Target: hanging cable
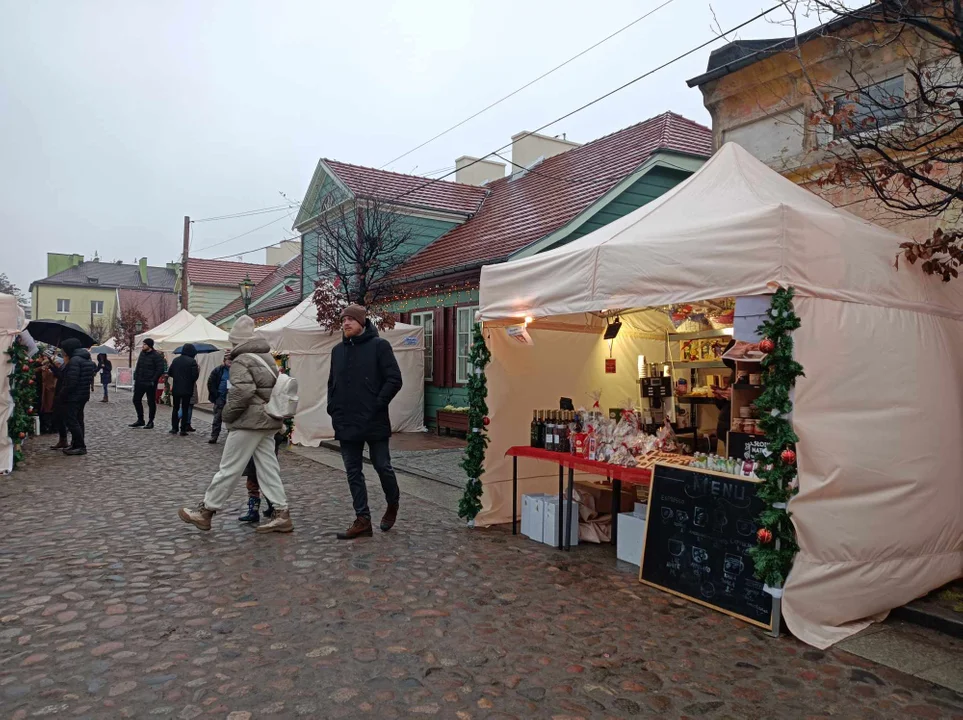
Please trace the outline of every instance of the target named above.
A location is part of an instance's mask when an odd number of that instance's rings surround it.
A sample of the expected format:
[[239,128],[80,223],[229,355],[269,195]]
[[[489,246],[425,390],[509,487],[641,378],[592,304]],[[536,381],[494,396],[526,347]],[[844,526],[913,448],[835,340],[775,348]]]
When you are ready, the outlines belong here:
[[251,234],[290,217],[291,215],[290,210],[287,215],[273,220],[267,223],[235,236],[197,249],[198,252],[217,247],[232,241]]

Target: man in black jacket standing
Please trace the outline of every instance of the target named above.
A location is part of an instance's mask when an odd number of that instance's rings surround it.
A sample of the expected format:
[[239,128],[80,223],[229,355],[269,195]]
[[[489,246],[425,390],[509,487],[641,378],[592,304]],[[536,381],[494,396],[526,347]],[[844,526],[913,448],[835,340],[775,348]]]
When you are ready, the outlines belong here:
[[181,354],[173,360],[167,372],[171,380],[172,410],[172,428],[170,434],[178,434],[178,423],[180,423],[180,436],[188,436],[188,409],[200,371],[199,366],[195,358],[197,353],[194,344],[187,343],[183,347]]
[[389,442],[391,427],[388,410],[389,403],[402,388],[402,375],[389,342],[381,338],[361,305],[349,305],[342,313],[343,342],[333,348],[327,388],[328,392],[327,411],[332,418],[336,438],[339,442],[357,519],[346,532],[337,534],[340,540],[373,535],[363,468],[363,449],[367,442],[371,461],[380,479],[388,507],[379,527],[386,532],[395,524],[399,507],[400,490],[390,461]]
[[79,340],[70,338],[62,342],[61,347],[70,359],[64,371],[62,388],[64,408],[64,422],[71,435],[71,446],[63,451],[66,456],[83,455],[87,453],[85,439],[84,408],[90,397],[90,387],[96,373],[97,366],[91,359],[89,352],[82,347]]
[[[137,428],[153,429],[156,410],[156,390],[158,381],[165,370],[165,363],[161,354],[154,349],[154,341],[148,338],[143,341],[142,350],[135,367],[133,401],[137,415],[137,421],[129,426]],[[142,400],[146,394],[149,415],[149,419],[145,426]]]

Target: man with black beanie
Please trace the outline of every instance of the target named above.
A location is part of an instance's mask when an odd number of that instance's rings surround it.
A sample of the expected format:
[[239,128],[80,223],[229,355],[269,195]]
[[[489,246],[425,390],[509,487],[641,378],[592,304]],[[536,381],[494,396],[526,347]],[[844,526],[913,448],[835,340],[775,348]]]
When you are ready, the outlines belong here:
[[[129,426],[137,428],[153,429],[156,410],[156,390],[158,381],[165,370],[165,363],[161,354],[154,349],[154,340],[147,337],[143,342],[141,353],[137,361],[134,374],[134,381],[133,402],[137,415],[137,421]],[[145,426],[142,400],[146,395],[149,418]]]
[[61,348],[70,359],[64,370],[62,392],[64,407],[64,422],[71,435],[71,446],[63,451],[65,455],[83,455],[87,453],[85,439],[84,408],[90,397],[90,386],[96,374],[97,367],[91,359],[89,352],[81,346],[81,341],[72,338],[62,341]]
[[197,353],[194,344],[187,343],[183,347],[181,354],[173,360],[168,371],[168,375],[171,380],[172,410],[172,427],[170,434],[178,434],[178,421],[180,424],[180,436],[187,436],[189,423],[189,403],[194,392],[199,375],[199,366],[195,358]]

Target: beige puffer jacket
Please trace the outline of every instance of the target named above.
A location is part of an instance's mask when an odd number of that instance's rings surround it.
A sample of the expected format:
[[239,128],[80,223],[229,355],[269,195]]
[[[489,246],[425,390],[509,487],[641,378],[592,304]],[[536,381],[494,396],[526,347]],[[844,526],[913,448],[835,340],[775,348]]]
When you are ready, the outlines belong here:
[[240,430],[276,431],[282,428],[283,422],[266,414],[264,407],[269,400],[276,381],[276,374],[256,358],[261,357],[272,368],[276,367],[268,342],[256,337],[237,346],[231,352],[232,362],[229,377],[231,385],[222,415],[223,420],[228,424],[229,429]]

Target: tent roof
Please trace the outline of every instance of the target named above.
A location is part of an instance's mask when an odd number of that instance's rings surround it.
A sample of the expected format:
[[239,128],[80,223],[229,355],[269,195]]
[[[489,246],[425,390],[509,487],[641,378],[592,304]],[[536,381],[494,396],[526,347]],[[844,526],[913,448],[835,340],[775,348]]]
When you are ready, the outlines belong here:
[[727,143],[696,173],[664,195],[624,217],[557,250],[481,269],[480,314],[482,320],[531,317],[542,318],[612,309],[648,307],[710,299],[771,293],[775,286],[795,286],[799,295],[903,309],[963,320],[963,283],[941,283],[912,266],[892,267],[899,245],[905,238],[837,208],[773,171],[735,143]]
[[149,338],[154,339],[155,343],[165,338],[169,335],[185,327],[193,321],[195,316],[186,309],[181,309],[177,314],[156,326],[136,336],[136,342],[139,346],[145,338]]
[[159,340],[155,340],[155,348],[165,351],[172,350],[186,343],[207,343],[226,350],[231,347],[228,333],[214,325],[201,315],[196,315],[189,324]]

